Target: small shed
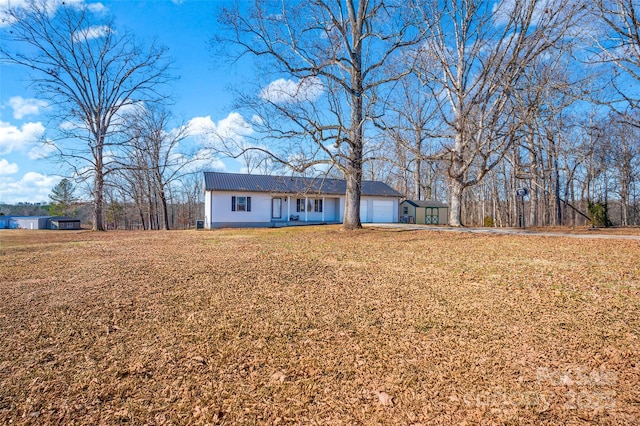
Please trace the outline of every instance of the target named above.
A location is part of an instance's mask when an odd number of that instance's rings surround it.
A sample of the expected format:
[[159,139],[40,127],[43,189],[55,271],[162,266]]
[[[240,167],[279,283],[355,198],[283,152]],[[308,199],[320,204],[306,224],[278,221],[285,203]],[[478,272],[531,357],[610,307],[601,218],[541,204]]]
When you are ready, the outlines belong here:
[[53,218],[50,220],[49,229],[56,230],[77,230],[81,229],[81,224],[80,220],[76,219],[64,218]]
[[448,225],[448,220],[449,208],[448,204],[437,201],[429,200],[404,200],[400,205],[400,215],[401,223],[431,224],[434,225]]

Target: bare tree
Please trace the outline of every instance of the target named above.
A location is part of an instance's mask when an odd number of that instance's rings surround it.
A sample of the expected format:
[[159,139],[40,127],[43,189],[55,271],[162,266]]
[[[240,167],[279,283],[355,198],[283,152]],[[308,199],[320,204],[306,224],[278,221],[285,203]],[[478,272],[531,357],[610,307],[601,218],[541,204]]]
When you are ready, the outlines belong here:
[[640,150],[638,146],[638,140],[640,140],[640,129],[629,123],[638,122],[638,117],[621,116],[611,114],[601,125],[606,129],[601,144],[601,158],[603,172],[610,170],[614,180],[611,191],[618,195],[620,200],[620,224],[627,227],[630,223],[630,202],[632,185],[638,178],[640,171]]
[[519,124],[510,113],[516,106],[514,90],[532,61],[558,47],[575,21],[575,11],[572,0],[526,1],[501,1],[496,3],[479,0],[433,0],[426,6],[425,21],[432,32],[422,52],[420,69],[426,87],[431,88],[434,97],[447,99],[440,109],[441,119],[448,128],[439,158],[446,162],[450,186],[450,225],[461,226],[463,190],[480,182],[487,172],[500,163],[515,138]]
[[7,26],[0,49],[0,57],[4,62],[21,65],[28,68],[33,86],[40,95],[48,99],[54,108],[59,131],[56,147],[64,161],[70,165],[78,175],[83,175],[92,181],[93,211],[93,230],[104,230],[104,179],[111,169],[106,153],[115,148],[113,134],[120,128],[123,109],[138,102],[161,99],[160,85],[167,81],[168,62],[165,57],[165,49],[153,45],[146,51],[137,45],[130,34],[115,31],[112,22],[100,20],[83,4],[62,2],[57,10],[52,10],[52,3],[45,0],[30,0],[23,6],[8,7],[2,16],[3,22]]
[[189,136],[188,127],[183,124],[170,128],[171,115],[165,108],[144,107],[138,106],[133,113],[127,115],[125,132],[127,139],[123,152],[124,156],[119,161],[119,167],[123,169],[123,173],[134,171],[131,181],[136,181],[144,174],[144,182],[148,183],[149,195],[149,200],[158,198],[162,211],[162,228],[166,230],[170,229],[168,201],[168,191],[171,184],[189,172],[188,167],[194,158],[179,150],[179,143]]
[[[588,92],[590,77],[571,72],[576,65],[569,55],[556,54],[537,58],[529,66],[524,77],[516,87],[520,107],[516,110],[522,136],[519,140],[518,147],[521,154],[515,161],[516,174],[530,189],[530,200],[529,223],[532,227],[546,222],[540,219],[540,200],[548,194],[553,198],[554,213],[545,210],[544,215],[553,218],[552,222],[558,225],[563,224],[563,209],[568,204],[567,200],[575,173],[582,160],[576,147],[580,136],[574,132],[576,125],[572,108],[583,94]],[[565,174],[564,184],[560,174]]]
[[[606,29],[604,34],[597,34],[596,41],[603,53],[604,61],[613,63],[626,77],[640,82],[640,6],[636,0],[596,0],[596,10],[600,19],[605,23]],[[614,78],[613,83],[617,91],[632,108],[637,108],[640,103],[640,92],[636,89],[629,89],[629,85],[625,84],[623,89],[619,86]]]
[[177,225],[185,229],[194,226],[197,219],[201,218],[201,215],[204,210],[204,203],[203,199],[204,191],[203,186],[204,184],[201,173],[194,173],[183,177],[177,182],[176,189],[177,197],[180,201],[177,210]]
[[[426,198],[431,199],[433,194],[432,188],[433,174],[435,163],[431,158],[434,154],[435,136],[443,131],[438,128],[441,123],[437,115],[439,108],[437,104],[443,100],[433,97],[423,86],[422,82],[413,73],[398,82],[391,94],[386,106],[386,114],[378,120],[384,123],[385,136],[395,144],[396,155],[388,159],[399,168],[401,173],[407,173],[411,175],[411,182],[406,182],[407,191],[406,195],[418,200]],[[411,69],[413,64],[404,64]]]
[[259,117],[254,123],[260,135],[270,142],[268,151],[279,161],[287,164],[299,172],[320,164],[340,168],[347,182],[343,229],[361,228],[359,213],[363,166],[367,159],[365,155],[366,133],[375,117],[375,106],[383,100],[387,88],[408,70],[390,76],[387,65],[395,60],[420,39],[413,15],[412,2],[371,0],[315,0],[307,2],[270,2],[258,0],[250,9],[245,5],[223,10],[219,19],[227,30],[226,36],[215,41],[230,47],[236,58],[246,55],[252,55],[261,65],[259,76],[268,76],[274,80],[254,97],[242,98],[242,104],[251,108],[253,114]]

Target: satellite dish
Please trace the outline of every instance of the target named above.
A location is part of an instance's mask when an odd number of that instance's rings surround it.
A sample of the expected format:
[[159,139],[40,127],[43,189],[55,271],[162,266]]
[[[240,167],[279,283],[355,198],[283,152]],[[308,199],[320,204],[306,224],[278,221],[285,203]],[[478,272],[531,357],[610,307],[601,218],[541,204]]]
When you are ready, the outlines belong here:
[[524,188],[518,188],[516,191],[516,195],[520,197],[525,197],[529,195],[529,191],[528,189],[523,187]]

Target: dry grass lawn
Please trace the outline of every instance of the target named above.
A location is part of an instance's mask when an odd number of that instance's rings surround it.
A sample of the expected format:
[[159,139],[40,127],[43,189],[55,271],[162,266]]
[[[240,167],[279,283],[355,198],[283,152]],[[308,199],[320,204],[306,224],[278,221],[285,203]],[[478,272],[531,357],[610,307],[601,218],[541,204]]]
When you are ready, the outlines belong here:
[[112,232],[0,231],[0,423],[39,424],[358,424],[640,424],[640,241],[627,241],[479,235],[372,229],[345,233],[334,227],[305,227],[284,229],[150,232]]

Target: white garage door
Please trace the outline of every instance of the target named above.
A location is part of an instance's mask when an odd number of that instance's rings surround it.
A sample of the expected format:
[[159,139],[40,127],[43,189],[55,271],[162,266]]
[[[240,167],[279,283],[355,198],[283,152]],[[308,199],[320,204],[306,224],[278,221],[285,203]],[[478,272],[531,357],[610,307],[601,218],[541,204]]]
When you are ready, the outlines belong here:
[[361,200],[360,207],[360,217],[361,223],[365,223],[368,222],[368,212],[367,205],[369,203],[365,200]]
[[393,200],[373,200],[373,209],[372,221],[379,223],[388,223],[394,221],[394,204]]

